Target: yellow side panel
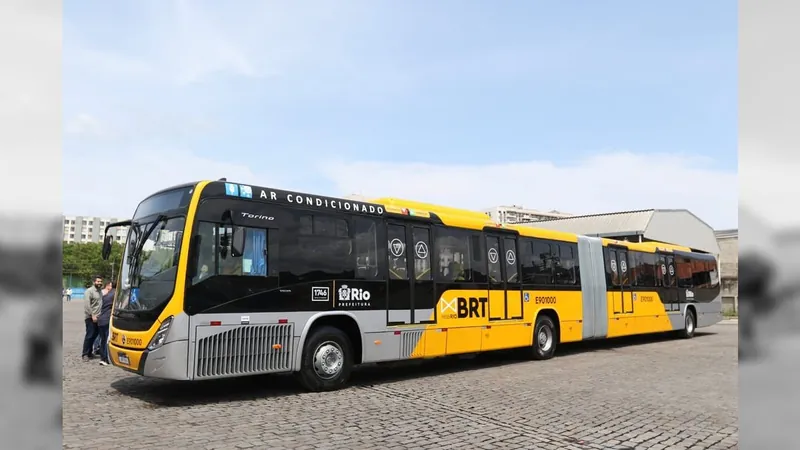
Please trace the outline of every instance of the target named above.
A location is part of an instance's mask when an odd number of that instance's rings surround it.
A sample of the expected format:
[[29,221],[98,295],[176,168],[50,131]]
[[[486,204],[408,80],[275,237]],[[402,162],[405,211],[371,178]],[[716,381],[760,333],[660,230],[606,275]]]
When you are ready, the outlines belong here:
[[522,295],[520,291],[512,291],[507,293],[507,311],[509,319],[521,319],[523,316]]
[[[628,292],[621,293],[617,291],[608,293],[609,332],[608,337],[614,337],[670,331],[672,327],[668,316],[656,292],[639,291],[634,293]],[[633,312],[624,312],[631,309],[632,304]]]
[[483,330],[483,338],[481,350],[488,351],[515,348],[516,347],[530,346],[532,342],[532,327],[523,323],[511,324],[495,325]]
[[485,319],[492,318],[505,319],[505,291],[499,290],[493,290],[489,292],[489,317]]
[[606,336],[610,338],[630,335],[633,334],[632,329],[632,323],[634,319],[630,317],[619,316],[617,317],[613,317],[609,319],[608,336]]
[[582,329],[583,325],[581,321],[561,321],[560,328],[561,326],[560,340],[562,343],[569,342],[574,342],[581,341],[583,337],[582,334]]
[[636,328],[642,333],[647,333],[666,332],[672,330],[671,322],[657,292],[637,292],[633,301],[636,316],[639,317],[638,322],[641,324]]
[[465,327],[463,328],[449,328],[446,333],[447,335],[447,345],[446,354],[450,355],[477,352],[481,351],[482,335],[482,327]]
[[543,309],[551,309],[557,312],[561,322],[568,321],[577,321],[582,320],[582,295],[580,291],[555,291],[538,290],[534,291],[525,291],[529,299],[525,304],[525,320],[533,323],[538,312]]
[[425,337],[424,342],[420,342],[420,344],[414,351],[415,355],[419,350],[419,348],[424,348],[424,357],[437,357],[446,355],[447,345],[447,332],[443,331],[440,329],[431,329],[423,333]]

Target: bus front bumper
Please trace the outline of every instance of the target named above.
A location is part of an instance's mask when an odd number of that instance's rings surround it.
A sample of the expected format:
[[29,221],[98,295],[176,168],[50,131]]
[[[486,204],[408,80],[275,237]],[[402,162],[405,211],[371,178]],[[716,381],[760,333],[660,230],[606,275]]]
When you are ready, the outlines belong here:
[[189,380],[187,363],[188,359],[188,341],[181,340],[166,343],[162,346],[154,350],[136,350],[120,347],[109,342],[108,347],[109,359],[113,365],[124,370],[146,377],[176,380]]

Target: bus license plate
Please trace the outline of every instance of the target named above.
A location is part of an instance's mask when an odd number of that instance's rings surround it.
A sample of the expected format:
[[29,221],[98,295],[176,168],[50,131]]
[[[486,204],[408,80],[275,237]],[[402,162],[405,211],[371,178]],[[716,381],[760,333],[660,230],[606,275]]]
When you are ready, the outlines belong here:
[[120,363],[126,365],[130,365],[130,361],[127,355],[123,353],[118,353],[118,358]]

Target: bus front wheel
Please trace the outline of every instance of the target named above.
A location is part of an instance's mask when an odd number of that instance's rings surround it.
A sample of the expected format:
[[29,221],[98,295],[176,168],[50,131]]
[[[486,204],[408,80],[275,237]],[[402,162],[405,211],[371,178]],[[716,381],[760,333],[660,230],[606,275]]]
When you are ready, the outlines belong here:
[[345,386],[350,376],[353,366],[352,346],[348,337],[343,331],[335,327],[323,326],[313,331],[306,341],[303,350],[301,369],[298,374],[299,380],[303,387],[312,392],[331,391]]

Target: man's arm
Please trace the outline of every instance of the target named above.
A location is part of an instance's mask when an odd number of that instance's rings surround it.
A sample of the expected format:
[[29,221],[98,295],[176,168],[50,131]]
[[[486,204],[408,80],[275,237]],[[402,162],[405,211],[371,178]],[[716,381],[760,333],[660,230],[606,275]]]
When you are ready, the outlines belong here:
[[102,302],[102,297],[98,291],[98,297],[92,302],[91,306],[92,316],[96,319],[100,314]]

